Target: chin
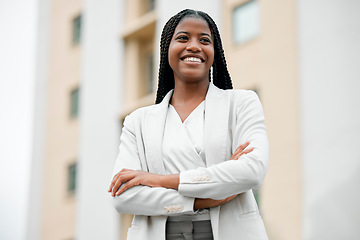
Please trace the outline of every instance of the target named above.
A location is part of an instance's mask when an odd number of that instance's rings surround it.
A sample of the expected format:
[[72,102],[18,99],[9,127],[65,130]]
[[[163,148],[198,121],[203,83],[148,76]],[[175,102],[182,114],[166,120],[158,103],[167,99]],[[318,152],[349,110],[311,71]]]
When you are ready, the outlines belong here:
[[184,72],[181,77],[182,79],[186,79],[191,81],[194,82],[203,81],[201,80],[207,79],[208,81],[209,74],[208,70],[206,73],[202,72],[194,71],[187,71],[186,73]]

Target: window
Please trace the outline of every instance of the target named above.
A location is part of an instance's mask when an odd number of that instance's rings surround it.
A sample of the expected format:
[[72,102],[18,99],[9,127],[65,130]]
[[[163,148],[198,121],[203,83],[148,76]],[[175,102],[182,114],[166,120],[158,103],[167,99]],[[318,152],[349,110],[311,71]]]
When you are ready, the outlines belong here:
[[155,6],[155,0],[148,0],[148,11],[150,11],[154,10]]
[[242,44],[257,37],[260,31],[260,13],[259,4],[257,0],[253,0],[234,8],[232,15],[232,27],[233,41],[237,44]]
[[81,18],[82,20],[81,14],[73,19],[73,36],[72,41],[74,45],[76,45],[80,43],[81,39],[81,27],[82,23]]
[[68,184],[67,191],[72,194],[75,193],[76,187],[76,182],[77,166],[76,162],[71,164],[68,167]]
[[70,96],[70,115],[72,118],[76,118],[78,116],[79,108],[79,88],[75,88],[77,89],[72,90]]

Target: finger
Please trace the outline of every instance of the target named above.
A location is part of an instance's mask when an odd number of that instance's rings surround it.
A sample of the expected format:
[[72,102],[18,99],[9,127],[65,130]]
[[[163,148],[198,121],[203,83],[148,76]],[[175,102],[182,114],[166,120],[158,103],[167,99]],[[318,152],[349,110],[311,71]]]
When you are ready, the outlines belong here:
[[128,181],[120,187],[120,189],[116,192],[116,196],[118,196],[124,192],[128,189],[134,186],[139,185],[136,180],[133,179],[133,180]]
[[253,151],[255,149],[252,147],[248,149],[246,149],[239,154],[238,157],[243,156],[241,155],[247,154]]
[[119,176],[119,174],[116,174],[113,178],[111,182],[110,186],[108,190],[108,192],[111,192],[112,188],[114,187],[115,183],[117,180]]
[[232,157],[236,160],[242,155],[243,151],[240,149],[233,154],[234,157]]
[[254,147],[250,147],[252,148],[245,149],[243,152],[243,154],[247,154],[253,151],[254,149]]
[[119,177],[115,183],[113,188],[112,189],[112,196],[116,196],[115,195],[116,192],[125,181],[122,176],[119,176]]
[[242,152],[242,151],[245,147],[244,148],[244,144],[240,144],[237,148],[232,155],[230,159],[233,160],[237,160],[238,158],[238,156],[237,155]]
[[244,143],[239,145],[239,146],[236,150],[235,152],[240,152],[238,151],[242,152],[248,145],[249,147],[250,142],[248,141],[247,141]]
[[135,177],[134,173],[124,173],[120,175],[119,176],[119,177],[117,181],[112,190],[112,195],[115,196],[115,194],[121,186],[123,184],[129,181]]
[[250,142],[248,141],[246,142],[245,143],[240,145],[236,152],[237,152],[237,154],[242,152],[249,146]]
[[113,180],[120,174],[118,173],[116,174],[115,174],[112,180]]
[[236,155],[242,152],[250,143],[249,141],[245,142],[244,144],[240,144],[239,146],[235,151],[233,155]]
[[119,172],[124,172],[133,171],[133,170],[125,168],[124,168]]
[[245,143],[240,145],[238,149],[240,150],[238,151],[243,151],[250,143],[251,142],[247,141]]

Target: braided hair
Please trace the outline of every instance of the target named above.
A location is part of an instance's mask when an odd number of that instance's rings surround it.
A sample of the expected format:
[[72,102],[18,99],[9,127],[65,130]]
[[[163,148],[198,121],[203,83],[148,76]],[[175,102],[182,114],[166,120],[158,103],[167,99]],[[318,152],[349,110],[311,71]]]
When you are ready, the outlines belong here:
[[[214,61],[212,66],[213,70],[213,82],[216,87],[223,89],[233,89],[232,84],[230,76],[228,71],[221,40],[219,32],[217,27],[215,23],[211,17],[207,14],[205,12],[192,10],[190,9],[185,9],[175,15],[168,20],[164,27],[161,35],[160,48],[160,62],[158,80],[158,87],[156,99],[156,104],[161,102],[165,96],[175,85],[173,71],[169,65],[168,56],[168,52],[170,43],[174,33],[175,29],[181,20],[185,18],[193,17],[202,19],[206,21],[214,38]],[[209,72],[209,81],[211,78],[211,69]]]

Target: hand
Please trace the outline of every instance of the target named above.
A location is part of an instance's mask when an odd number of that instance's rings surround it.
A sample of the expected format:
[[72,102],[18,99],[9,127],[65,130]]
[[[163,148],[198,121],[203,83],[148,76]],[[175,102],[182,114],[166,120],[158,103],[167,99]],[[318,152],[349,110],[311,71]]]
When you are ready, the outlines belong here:
[[140,185],[142,185],[152,187],[160,187],[160,179],[162,175],[151,173],[144,171],[138,170],[122,169],[121,171],[116,174],[113,178],[110,186],[108,190],[108,192],[112,192],[112,196],[118,196],[128,189],[135,186]]
[[237,196],[237,194],[236,194],[221,200],[207,199],[196,198],[194,204],[194,210],[196,210],[206,208],[210,208],[222,205],[236,198]]
[[231,157],[230,160],[238,160],[240,157],[241,156],[248,153],[252,152],[254,149],[253,147],[246,149],[250,143],[249,141],[245,142],[244,144],[240,144],[240,145],[235,151]]

